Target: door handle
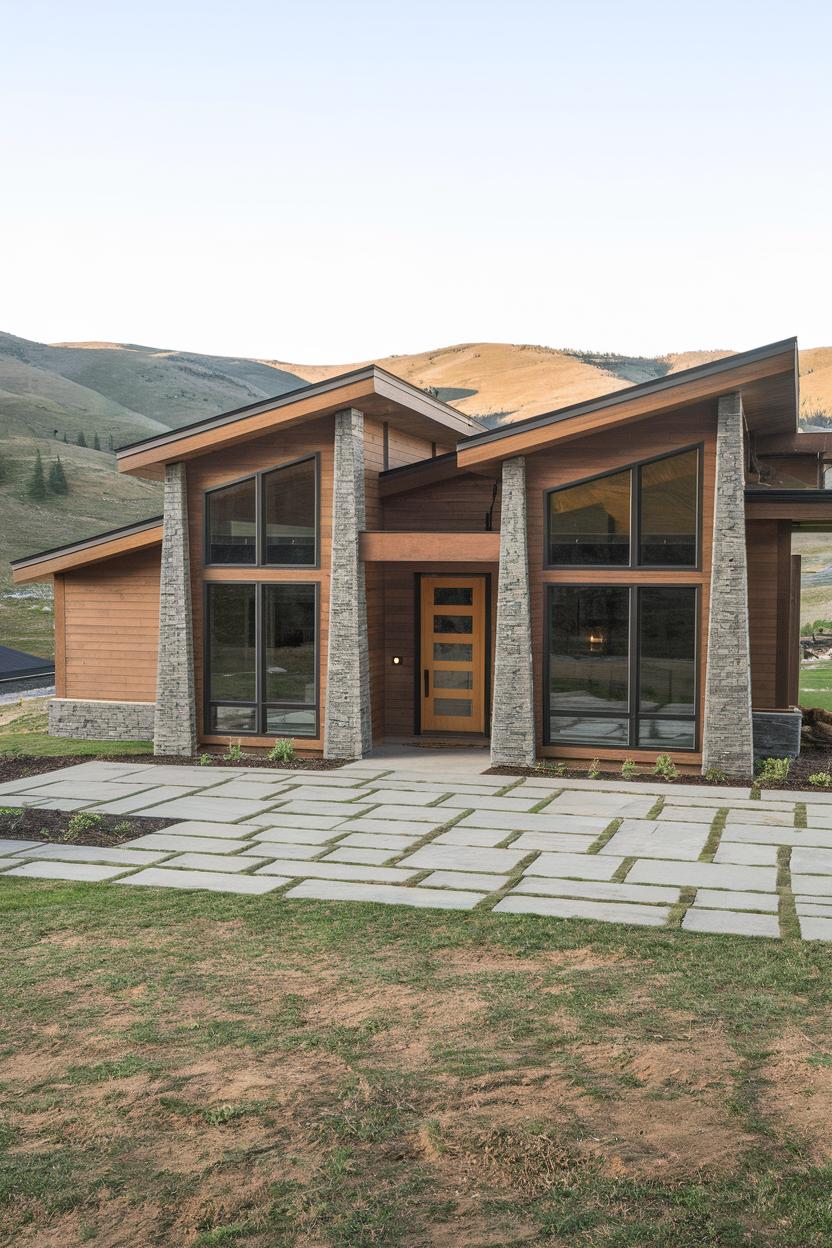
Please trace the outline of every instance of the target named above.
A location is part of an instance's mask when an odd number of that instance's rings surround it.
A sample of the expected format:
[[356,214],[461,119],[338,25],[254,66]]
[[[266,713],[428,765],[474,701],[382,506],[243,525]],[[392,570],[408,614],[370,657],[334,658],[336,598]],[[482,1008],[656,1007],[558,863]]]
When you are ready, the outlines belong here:
[[423,677],[424,681],[424,696],[426,699],[429,695],[429,669],[424,669]]

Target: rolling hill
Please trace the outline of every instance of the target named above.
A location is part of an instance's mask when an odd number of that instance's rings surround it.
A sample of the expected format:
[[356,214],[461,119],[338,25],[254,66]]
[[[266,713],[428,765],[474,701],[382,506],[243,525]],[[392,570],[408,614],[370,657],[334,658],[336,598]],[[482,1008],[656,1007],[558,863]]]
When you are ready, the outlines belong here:
[[[329,377],[370,362],[307,365],[278,360],[225,357],[137,345],[102,342],[44,344],[0,332],[0,640],[45,654],[50,644],[46,620],[18,628],[8,595],[8,560],[156,513],[161,503],[158,485],[118,475],[110,448],[205,417],[286,392],[309,382]],[[415,354],[384,357],[375,361],[412,384],[433,390],[440,399],[490,423],[512,421],[616,390],[731,353],[726,349],[695,351],[661,357],[642,357],[522,344],[467,343]],[[802,411],[805,419],[832,418],[832,347],[801,352]],[[69,485],[69,494],[35,502],[26,493],[38,449],[47,469],[59,453]],[[101,450],[91,449],[97,436]],[[76,445],[81,433],[87,445]]]

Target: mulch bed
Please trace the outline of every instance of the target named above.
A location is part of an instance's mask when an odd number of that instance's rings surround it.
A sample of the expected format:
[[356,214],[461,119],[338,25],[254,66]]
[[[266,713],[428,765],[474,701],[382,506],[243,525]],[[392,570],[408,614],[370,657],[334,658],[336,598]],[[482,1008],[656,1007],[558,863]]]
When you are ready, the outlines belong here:
[[[13,795],[8,798],[9,807],[4,806],[5,799],[0,796],[0,855],[2,857],[2,839],[36,840],[94,847],[112,847],[147,833],[161,831],[179,821],[172,819],[109,815],[97,815],[93,812],[76,812],[30,808],[17,810],[12,814],[1,813],[13,805]],[[70,823],[78,813],[91,824],[82,831],[70,831]]]
[[[800,757],[793,760],[787,778],[765,787],[788,790],[808,790],[816,787],[809,784],[809,776],[822,771],[832,771],[832,754],[827,748],[820,748],[804,743]],[[632,778],[633,782],[645,781],[714,787],[731,787],[753,783],[749,777],[729,777],[719,785],[696,772],[680,772],[674,781],[653,775],[649,766]],[[546,763],[541,767],[497,767],[489,769],[485,774],[516,776],[541,777],[553,780],[559,778],[546,771]],[[619,768],[606,771],[602,770],[598,779],[598,783],[623,780]],[[588,780],[586,768],[580,769],[571,768],[563,772],[563,778]]]
[[[138,767],[150,765],[197,765],[200,757],[127,754],[42,756],[0,754],[0,784],[45,772],[97,761],[132,764]],[[278,770],[299,771],[329,770],[343,766],[349,761],[345,759],[299,758],[287,763],[269,760],[265,755],[246,754],[241,760],[232,760],[220,755],[212,755],[212,762],[206,769],[253,767]]]

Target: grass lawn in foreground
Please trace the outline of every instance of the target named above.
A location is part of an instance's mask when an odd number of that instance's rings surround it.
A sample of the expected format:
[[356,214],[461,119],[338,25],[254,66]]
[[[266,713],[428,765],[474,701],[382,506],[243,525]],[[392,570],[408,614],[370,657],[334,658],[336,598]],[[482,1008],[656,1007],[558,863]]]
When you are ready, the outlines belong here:
[[48,734],[47,723],[46,699],[25,699],[20,702],[0,704],[0,754],[21,754],[45,757],[59,757],[67,755],[97,756],[152,753],[152,743],[148,741],[95,741],[53,737]]
[[832,661],[824,661],[807,665],[801,665],[800,672],[800,705],[804,707],[817,707],[827,710],[832,710]]
[[0,1180],[0,1241],[30,1248],[128,1245],[373,1248],[380,1245],[547,1245],[678,1248],[818,1248],[832,1243],[832,949],[819,944],[716,937],[519,916],[408,911],[400,908],[5,880],[0,885],[3,950],[0,1080],[4,1150]]

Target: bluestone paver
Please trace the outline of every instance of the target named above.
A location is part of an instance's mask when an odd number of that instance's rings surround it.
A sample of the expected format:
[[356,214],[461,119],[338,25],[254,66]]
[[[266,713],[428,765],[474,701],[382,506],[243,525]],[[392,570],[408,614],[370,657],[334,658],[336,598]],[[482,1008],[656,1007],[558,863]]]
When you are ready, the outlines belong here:
[[433,832],[450,820],[447,815],[438,814],[432,822],[425,820],[392,819],[369,817],[365,817],[350,821],[344,830],[353,833],[409,835],[420,838]]
[[331,829],[297,828],[286,828],[262,828],[251,834],[251,840],[265,845],[272,844],[277,847],[284,843],[298,845],[323,846],[340,834],[335,830]]
[[832,848],[832,830],[809,828],[780,828],[761,825],[742,825],[734,824],[726,826],[722,838],[722,843],[733,842],[795,846],[815,846],[823,848]]
[[597,835],[583,835],[536,832],[524,832],[511,841],[511,849],[521,849],[527,852],[533,851],[574,853],[583,854],[597,841]]
[[610,856],[564,853],[543,852],[526,868],[524,874],[546,876],[570,876],[586,880],[610,880],[625,859]]
[[424,807],[436,802],[442,794],[435,792],[391,789],[380,787],[367,799],[380,805],[389,804],[400,806],[411,806]]
[[526,896],[513,893],[506,896],[494,906],[494,913],[533,914],[549,917],[570,918],[581,918],[646,926],[663,926],[667,921],[670,911],[666,906],[631,903],[603,902],[581,899],[568,899]]
[[493,848],[502,842],[516,835],[503,829],[483,829],[457,825],[437,835],[431,843],[437,845],[444,844],[474,847]]
[[798,919],[801,935],[804,940],[832,941],[832,918],[799,915]]
[[562,793],[552,800],[542,813],[549,815],[560,814],[589,815],[606,815],[608,823],[611,818],[626,817],[645,818],[655,804],[655,800],[650,796],[633,796],[602,794],[572,794]]
[[241,798],[268,804],[278,801],[281,795],[288,793],[296,793],[297,789],[287,782],[267,782],[260,778],[256,781],[252,780],[233,780],[212,787],[207,795],[212,797],[233,798]]
[[703,888],[699,888],[696,893],[695,906],[704,908],[717,909],[763,911],[776,914],[778,911],[779,897],[773,893],[725,891]]
[[827,896],[832,897],[832,876],[808,874],[797,874],[792,868],[791,882],[794,893],[806,896]]
[[339,846],[346,846],[361,847],[371,849],[387,849],[391,851],[405,852],[421,838],[412,835],[402,836],[355,832],[351,832],[337,841]]
[[323,803],[320,813],[328,813],[327,808],[331,805],[344,805],[360,799],[365,803],[381,801],[375,794],[365,787],[348,788],[341,786],[330,786],[307,784],[298,787],[287,793],[287,800],[291,800],[294,809],[299,809],[296,803],[305,802],[315,803],[315,809],[308,813],[316,813],[318,803]]
[[122,866],[105,866],[78,862],[74,863],[36,859],[4,872],[4,878],[9,876],[96,883],[109,880],[118,875],[123,874],[126,868]]
[[33,840],[13,838],[2,838],[0,841],[0,852],[5,855],[16,854],[21,851],[40,848],[44,846],[45,842],[41,840]]
[[360,881],[384,883],[404,883],[416,875],[418,871],[389,867],[370,865],[355,865],[318,861],[302,862],[278,859],[273,862],[258,869],[257,873],[269,875],[274,874],[306,878],[306,877],[347,881]]
[[301,845],[280,843],[265,841],[259,841],[250,845],[245,842],[232,848],[243,855],[263,859],[272,859],[277,858],[306,860],[314,858],[323,853],[329,847],[319,844],[305,844]]
[[237,840],[244,839],[255,835],[261,831],[258,825],[251,823],[223,823],[198,820],[189,820],[173,824],[164,830],[170,835],[195,836],[205,836],[217,838]]
[[628,882],[641,883],[669,884],[682,886],[719,888],[740,891],[753,891],[772,892],[776,890],[777,868],[746,866],[735,866],[702,862],[677,862],[659,859],[642,858],[636,861],[626,876]]
[[422,885],[426,887],[446,887],[477,891],[483,893],[494,892],[505,886],[510,877],[483,873],[439,870],[433,872],[422,881]]
[[96,813],[113,814],[129,814],[143,810],[149,806],[176,799],[187,795],[189,790],[180,786],[161,786],[150,789],[145,789],[129,797],[125,797],[95,805]]
[[421,886],[409,888],[329,881],[308,879],[288,890],[284,896],[293,899],[315,899],[320,900],[373,902],[383,904],[454,910],[469,910],[482,900],[482,894],[470,891],[430,889]]
[[572,834],[586,834],[597,836],[608,827],[612,818],[605,815],[597,817],[560,815],[544,813],[511,813],[488,811],[476,811],[464,817],[459,826],[495,828],[519,832],[542,832]]
[[743,842],[723,842],[718,846],[713,861],[720,863],[726,863],[736,865],[762,865],[769,866],[776,865],[777,859],[778,846],[771,844],[760,845]]
[[709,833],[707,825],[682,823],[660,823],[656,821],[626,819],[599,853],[630,857],[668,858],[677,861],[696,861],[705,846]]
[[759,810],[747,809],[736,811],[729,809],[726,819],[726,824],[741,823],[746,825],[755,824],[762,824],[768,826],[794,827],[794,817],[792,812],[779,810],[771,808],[763,808]]
[[256,816],[247,821],[264,828],[273,829],[292,829],[329,830],[341,825],[345,821],[343,816],[331,814],[327,816],[320,815],[286,814],[280,808],[268,814]]
[[456,812],[429,807],[413,806],[398,804],[383,804],[373,809],[370,817],[375,821],[428,823],[436,827],[448,822],[455,817]]
[[91,802],[107,801],[130,796],[148,789],[148,785],[102,781],[73,780],[54,782],[44,785],[33,783],[28,791],[32,796],[49,799],[68,798]]
[[821,899],[814,898],[810,900],[800,898],[796,898],[795,905],[798,915],[803,915],[825,917],[832,918],[832,899],[828,899],[825,904]]
[[434,869],[491,872],[497,874],[510,872],[527,856],[521,851],[506,849],[473,848],[462,846],[438,845],[434,842],[419,849],[402,859],[400,866],[421,869]]
[[385,863],[403,851],[397,850],[374,848],[368,848],[352,845],[341,845],[325,854],[322,861],[333,862],[342,862],[358,864],[380,865]]
[[832,849],[826,849],[814,847],[797,847],[792,849],[791,858],[791,867],[792,873],[800,873],[824,875],[832,875]]
[[165,860],[165,869],[176,867],[208,871],[240,872],[249,870],[261,863],[265,863],[268,859],[267,854],[258,859],[250,855],[242,854],[212,855],[214,854],[188,852]]
[[99,847],[68,844],[43,844],[36,849],[32,849],[26,852],[26,858],[30,860],[53,860],[67,862],[95,863],[140,868],[154,864],[168,855],[165,851],[154,851],[116,847]]
[[353,804],[339,800],[323,801],[299,800],[293,799],[280,806],[279,811],[280,815],[289,818],[296,815],[307,815],[320,816],[326,818],[339,816],[343,819],[359,816],[369,809],[368,800],[358,801]]
[[155,867],[118,879],[116,883],[142,886],[192,889],[254,895],[261,895],[288,883],[288,878],[240,875],[215,871],[198,871],[167,869]]
[[125,848],[141,848],[151,850],[167,850],[171,852],[204,852],[224,855],[235,850],[237,842],[224,838],[213,838],[193,836],[184,836],[163,832],[149,833],[124,843]]
[[676,903],[680,894],[678,888],[631,884],[616,882],[590,881],[527,875],[514,886],[509,895],[520,894],[545,895],[566,898],[570,897],[606,901],[657,903]]
[[224,799],[192,795],[143,809],[142,813],[150,817],[175,817],[185,820],[203,820],[226,823],[247,819],[264,811],[264,802],[241,799]]
[[451,795],[440,803],[439,809],[448,808],[459,810],[463,809],[480,810],[491,810],[507,812],[528,812],[536,803],[533,797],[521,798],[471,795],[465,793]]
[[730,934],[763,937],[779,937],[779,920],[773,915],[713,909],[700,909],[692,906],[686,913],[682,922],[683,929],[693,932]]

